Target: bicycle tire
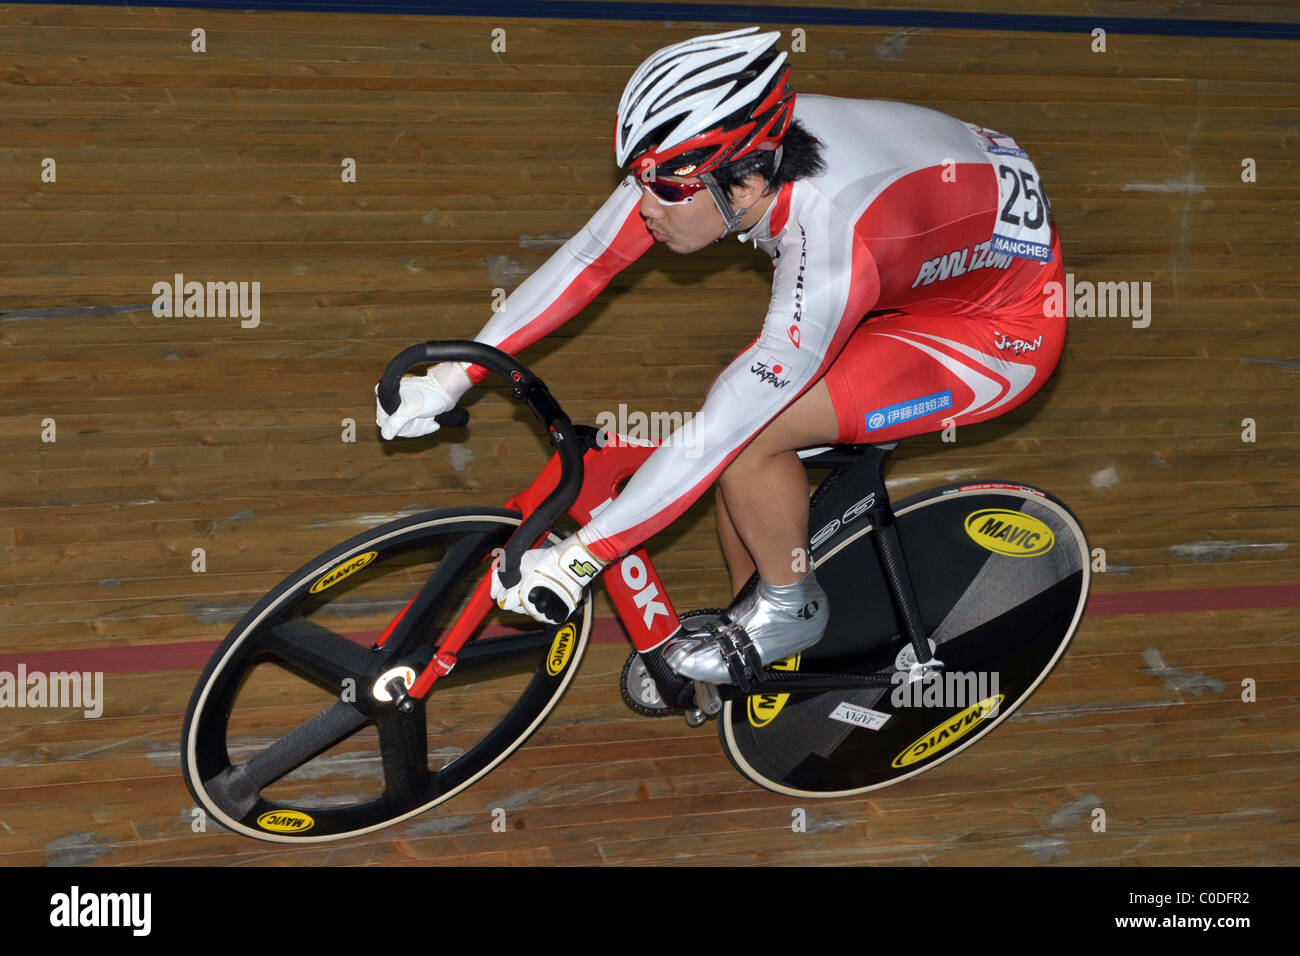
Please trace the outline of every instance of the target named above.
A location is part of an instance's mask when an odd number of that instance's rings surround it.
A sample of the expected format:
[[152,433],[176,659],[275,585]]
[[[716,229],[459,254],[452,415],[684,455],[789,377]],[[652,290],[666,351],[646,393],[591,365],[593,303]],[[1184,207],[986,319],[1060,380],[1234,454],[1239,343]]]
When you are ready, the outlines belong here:
[[[397,824],[446,802],[491,772],[535,732],[559,701],[580,664],[592,627],[591,592],[566,622],[513,636],[477,638],[466,644],[457,664],[407,716],[375,697],[376,674],[409,665],[417,675],[433,654],[433,621],[449,614],[456,595],[481,579],[493,550],[501,546],[522,520],[518,510],[467,508],[419,513],[364,531],[302,565],[254,604],[223,641],[199,677],[186,712],[181,741],[182,772],[189,790],[204,811],[233,832],[272,842],[317,843],[353,837]],[[276,689],[286,670],[301,682],[338,695],[337,677],[351,668],[355,700],[338,699],[245,762],[231,760],[230,722],[235,701],[250,688],[255,667],[272,661]],[[528,680],[527,685],[482,738],[461,749],[436,770],[426,765],[432,736],[428,719],[450,688],[474,686],[473,675],[490,676],[512,662],[524,670],[511,681]],[[352,803],[270,799],[262,791],[281,785],[297,771],[370,727],[379,740],[382,794]],[[446,552],[386,634],[369,649],[317,624],[312,614],[370,613],[367,592],[381,586],[384,574],[412,576],[408,565],[426,551],[437,554],[444,543]],[[265,710],[279,713],[290,696],[270,692]],[[563,661],[555,664],[555,648],[563,646]],[[537,658],[531,677],[526,669]]]

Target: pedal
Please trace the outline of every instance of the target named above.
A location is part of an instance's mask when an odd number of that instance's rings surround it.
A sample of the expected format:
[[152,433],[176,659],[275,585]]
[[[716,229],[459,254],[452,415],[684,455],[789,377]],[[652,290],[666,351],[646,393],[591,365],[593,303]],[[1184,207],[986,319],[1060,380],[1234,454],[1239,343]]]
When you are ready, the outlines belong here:
[[696,699],[696,708],[707,716],[713,716],[720,712],[722,705],[721,695],[716,685],[696,680],[694,683]]

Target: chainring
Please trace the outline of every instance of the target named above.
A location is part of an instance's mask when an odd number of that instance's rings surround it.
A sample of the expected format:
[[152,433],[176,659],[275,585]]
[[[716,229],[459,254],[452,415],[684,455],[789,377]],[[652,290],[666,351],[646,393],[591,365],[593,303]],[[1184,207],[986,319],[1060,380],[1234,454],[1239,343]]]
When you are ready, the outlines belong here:
[[[660,694],[657,686],[639,652],[633,651],[626,660],[621,672],[620,688],[624,702],[632,711],[642,716],[659,717],[681,714],[684,709],[669,706]],[[690,633],[706,631],[710,624],[721,618],[725,611],[718,609],[700,609],[682,614],[679,618],[683,630]],[[647,653],[661,653],[658,648]]]

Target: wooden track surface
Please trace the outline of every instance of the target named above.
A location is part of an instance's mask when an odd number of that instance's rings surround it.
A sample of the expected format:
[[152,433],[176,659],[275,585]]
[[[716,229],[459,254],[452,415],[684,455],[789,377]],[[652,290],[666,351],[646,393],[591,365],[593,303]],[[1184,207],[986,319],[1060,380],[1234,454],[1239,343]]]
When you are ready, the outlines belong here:
[[[414,510],[503,502],[545,462],[545,443],[496,385],[472,393],[472,428],[433,439],[382,444],[373,425],[372,386],[389,357],[416,340],[471,337],[488,317],[494,288],[512,289],[587,219],[617,181],[608,142],[614,104],[631,69],[658,46],[727,25],[0,5],[0,671],[29,660],[129,662],[106,673],[103,717],[66,710],[0,710],[0,864],[478,863],[1296,864],[1297,763],[1300,376],[1300,167],[1296,41],[1113,35],[1101,55],[1086,35],[808,26],[807,52],[792,57],[800,91],[913,101],[1009,132],[1031,152],[1050,187],[1067,269],[1079,280],[1152,283],[1150,327],[1119,318],[1075,318],[1055,377],[1029,404],[943,443],[934,434],[905,442],[889,475],[899,496],[949,480],[1011,477],[1052,490],[1071,506],[1109,563],[1071,652],[1025,708],[983,743],[930,774],[867,798],[807,803],[810,833],[790,833],[791,800],[753,787],[731,770],[712,730],[631,715],[615,686],[627,645],[596,644],[559,709],[528,745],[479,786],[409,823],[345,845],[280,849],[211,829],[193,835],[176,746],[198,664],[149,658],[218,641],[258,596],[306,559],[365,527]],[[589,309],[523,355],[578,422],[617,408],[694,411],[717,371],[751,340],[768,300],[768,260],[730,242],[684,258],[656,248],[618,277]],[[648,547],[679,610],[726,601],[709,494]],[[151,286],[178,271],[189,279],[261,282],[261,325],[247,330],[230,318],[154,318]],[[1282,3],[1180,4],[1180,16],[1299,23],[1300,11]],[[1096,14],[1166,17],[1163,4],[1093,3]],[[1075,14],[1076,4],[1025,0],[997,12]],[[1170,591],[1189,595],[1171,608],[1134,614]],[[510,833],[491,832],[491,808],[508,808]],[[342,158],[358,161],[357,183],[339,182]],[[207,53],[189,52],[192,28],[207,30]],[[43,157],[57,161],[57,183],[39,180]],[[1242,158],[1257,161],[1258,182],[1241,182]],[[492,28],[507,29],[507,51],[491,52]],[[1108,832],[1089,829],[1096,806],[1107,809]],[[191,572],[192,548],[206,549],[207,572]],[[945,9],[989,11],[988,3],[954,0]],[[44,419],[56,421],[57,442],[41,442]],[[1246,678],[1257,682],[1257,702],[1241,702]],[[1242,442],[1244,418],[1255,420],[1258,440]],[[350,417],[358,440],[339,440]]]

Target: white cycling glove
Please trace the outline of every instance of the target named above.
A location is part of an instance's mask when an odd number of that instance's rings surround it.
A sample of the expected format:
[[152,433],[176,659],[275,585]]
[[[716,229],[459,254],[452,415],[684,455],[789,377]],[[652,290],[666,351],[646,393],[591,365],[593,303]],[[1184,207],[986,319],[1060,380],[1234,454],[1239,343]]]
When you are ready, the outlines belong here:
[[400,406],[390,417],[379,403],[376,384],[376,422],[385,441],[400,437],[414,438],[431,434],[440,428],[434,417],[452,409],[473,384],[463,363],[447,362],[435,366],[423,376],[404,376],[399,385]]
[[520,559],[520,580],[514,587],[507,587],[500,581],[499,570],[500,556],[493,562],[491,578],[491,597],[505,610],[526,614],[541,622],[560,623],[571,615],[582,598],[584,590],[598,575],[605,563],[591,554],[574,533],[557,545],[525,551]]

